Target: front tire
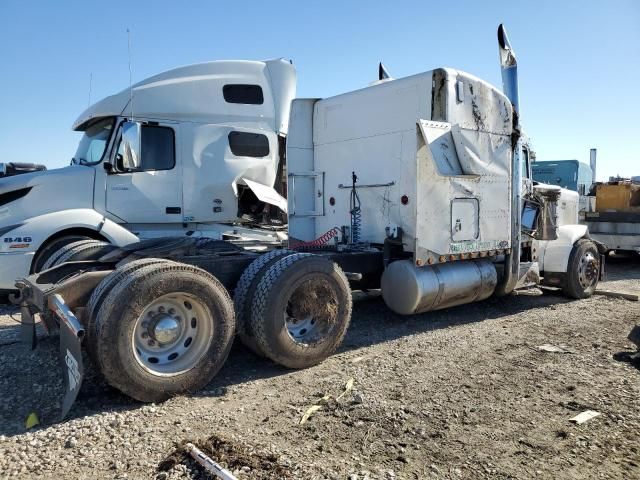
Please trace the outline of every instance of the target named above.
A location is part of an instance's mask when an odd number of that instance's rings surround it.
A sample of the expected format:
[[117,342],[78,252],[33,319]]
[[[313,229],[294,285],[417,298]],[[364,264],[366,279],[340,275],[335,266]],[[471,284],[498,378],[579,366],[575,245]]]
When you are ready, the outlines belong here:
[[565,285],[563,288],[563,293],[570,298],[579,299],[589,298],[596,290],[599,278],[600,268],[600,256],[596,244],[588,239],[581,239],[574,245],[568,261],[568,266]]
[[70,243],[62,247],[51,255],[47,261],[43,265],[42,270],[46,270],[67,262],[89,260],[96,260],[115,249],[116,247],[105,241],[91,239],[87,239]]
[[144,402],[159,402],[178,394],[196,391],[210,382],[227,359],[235,331],[235,321],[232,302],[224,286],[213,276],[201,269],[181,263],[158,263],[133,271],[114,285],[104,299],[96,315],[94,326],[95,344],[94,356],[102,373],[109,384],[131,397]]
[[38,273],[42,271],[45,263],[49,260],[51,256],[57,256],[62,248],[72,243],[84,240],[91,240],[90,237],[78,235],[67,235],[56,239],[45,245],[36,255],[33,261],[31,271],[30,273]]

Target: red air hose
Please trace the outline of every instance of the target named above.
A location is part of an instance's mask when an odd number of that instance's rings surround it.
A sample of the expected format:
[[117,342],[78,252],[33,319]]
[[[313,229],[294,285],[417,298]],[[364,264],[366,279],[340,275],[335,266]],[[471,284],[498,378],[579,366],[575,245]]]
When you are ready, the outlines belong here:
[[335,227],[330,230],[326,232],[316,239],[311,241],[305,242],[298,241],[294,240],[291,241],[289,248],[295,249],[304,248],[308,248],[321,247],[326,245],[326,244],[340,233],[340,229],[337,227]]

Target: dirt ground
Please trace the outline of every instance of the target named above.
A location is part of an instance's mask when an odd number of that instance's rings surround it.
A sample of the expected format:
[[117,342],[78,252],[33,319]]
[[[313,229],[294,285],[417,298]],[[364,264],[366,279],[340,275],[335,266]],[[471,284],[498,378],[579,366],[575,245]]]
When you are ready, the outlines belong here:
[[[640,324],[640,302],[597,296],[583,301],[569,301],[553,291],[536,289],[523,294],[411,317],[393,315],[376,294],[357,294],[351,328],[339,352],[317,367],[292,372],[255,356],[236,345],[225,367],[205,391],[154,405],[137,404],[104,384],[92,369],[69,418],[61,423],[55,418],[63,386],[57,363],[58,338],[43,338],[33,354],[18,343],[17,325],[6,315],[0,319],[0,477],[77,479],[82,478],[207,478],[193,462],[186,460],[178,446],[190,440],[234,471],[239,478],[361,479],[598,478],[623,479],[640,478],[640,371],[624,360],[634,347],[626,338],[633,325]],[[640,293],[640,256],[608,260],[608,281],[601,287]],[[333,396],[303,425],[299,424],[304,412],[326,394]],[[579,426],[568,420],[585,409],[600,412],[599,416]],[[32,411],[38,415],[41,424],[26,432],[25,417]],[[536,348],[545,344],[561,347],[565,353],[547,353]],[[336,400],[352,377],[354,388]]]

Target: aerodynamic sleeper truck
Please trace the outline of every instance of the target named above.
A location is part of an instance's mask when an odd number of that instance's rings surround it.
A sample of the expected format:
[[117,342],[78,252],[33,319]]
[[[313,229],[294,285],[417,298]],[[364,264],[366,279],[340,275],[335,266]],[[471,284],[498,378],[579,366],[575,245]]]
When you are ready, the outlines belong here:
[[[323,99],[291,99],[293,74],[287,63],[277,62],[279,75],[270,74],[273,63],[232,65],[265,72],[262,97],[253,91],[252,98],[279,106],[268,115],[243,115],[244,110],[225,99],[226,76],[218,85],[216,104],[228,115],[206,123],[158,120],[169,115],[161,111],[151,119],[125,118],[126,95],[116,108],[97,106],[78,122],[114,131],[101,133],[107,146],[94,156],[85,148],[72,171],[107,198],[93,201],[104,214],[101,232],[134,236],[149,217],[158,225],[170,225],[168,208],[179,208],[189,229],[204,221],[235,220],[229,213],[247,208],[238,192],[252,183],[266,204],[282,202],[274,186],[285,151],[278,148],[278,135],[286,131],[287,186],[288,246],[280,249],[268,240],[254,242],[270,251],[256,253],[235,237],[177,236],[147,239],[118,248],[95,240],[76,241],[51,253],[42,271],[17,282],[25,338],[34,341],[36,316],[50,332],[58,329],[67,388],[62,414],[67,412],[81,385],[83,374],[81,347],[85,347],[108,383],[140,401],[159,401],[177,393],[195,390],[207,384],[225,362],[235,334],[253,351],[291,369],[315,365],[333,353],[343,339],[351,319],[351,289],[379,288],[386,305],[397,314],[413,314],[464,304],[538,284],[557,285],[572,299],[591,296],[603,271],[601,246],[590,239],[586,228],[577,224],[577,193],[531,182],[531,150],[520,126],[515,55],[501,26],[498,34],[504,93],[471,74],[443,67],[397,80],[384,75],[370,87]],[[145,88],[172,88],[173,77],[161,76],[133,89],[134,109],[144,113]],[[174,182],[161,167],[169,167],[175,133],[175,152],[181,152],[182,180]],[[165,187],[150,199],[138,191],[156,176]],[[163,147],[153,146],[144,129],[153,129],[153,139],[163,138]],[[235,151],[233,135],[252,134]],[[258,78],[233,78],[234,85],[256,84]],[[147,152],[153,151],[153,171],[145,171]],[[191,110],[211,100],[202,94]],[[104,112],[115,121],[91,120]],[[166,233],[181,233],[184,227],[179,224]],[[253,90],[237,87],[243,95]],[[114,221],[129,221],[128,228]],[[181,199],[172,188],[182,189]]]
[[[286,229],[278,215],[272,215],[248,185],[281,189],[284,151],[290,104],[295,95],[296,71],[290,61],[272,60],[263,62],[239,61],[218,61],[178,68],[149,78],[88,108],[74,123],[73,130],[84,132],[70,167],[0,179],[0,290],[14,290],[16,280],[42,269],[53,253],[72,242],[94,238],[120,247],[143,239],[171,235],[185,235],[221,238],[225,234],[281,243]],[[141,155],[131,163],[124,163],[122,135],[125,121],[138,122]]]

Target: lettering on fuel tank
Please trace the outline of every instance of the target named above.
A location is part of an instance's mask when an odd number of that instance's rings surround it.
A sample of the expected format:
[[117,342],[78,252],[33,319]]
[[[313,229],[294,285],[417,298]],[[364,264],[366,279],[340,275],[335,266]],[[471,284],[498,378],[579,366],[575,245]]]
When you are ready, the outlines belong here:
[[478,251],[482,251],[491,250],[496,248],[496,241],[468,241],[464,242],[458,242],[450,244],[450,253],[462,253]]

